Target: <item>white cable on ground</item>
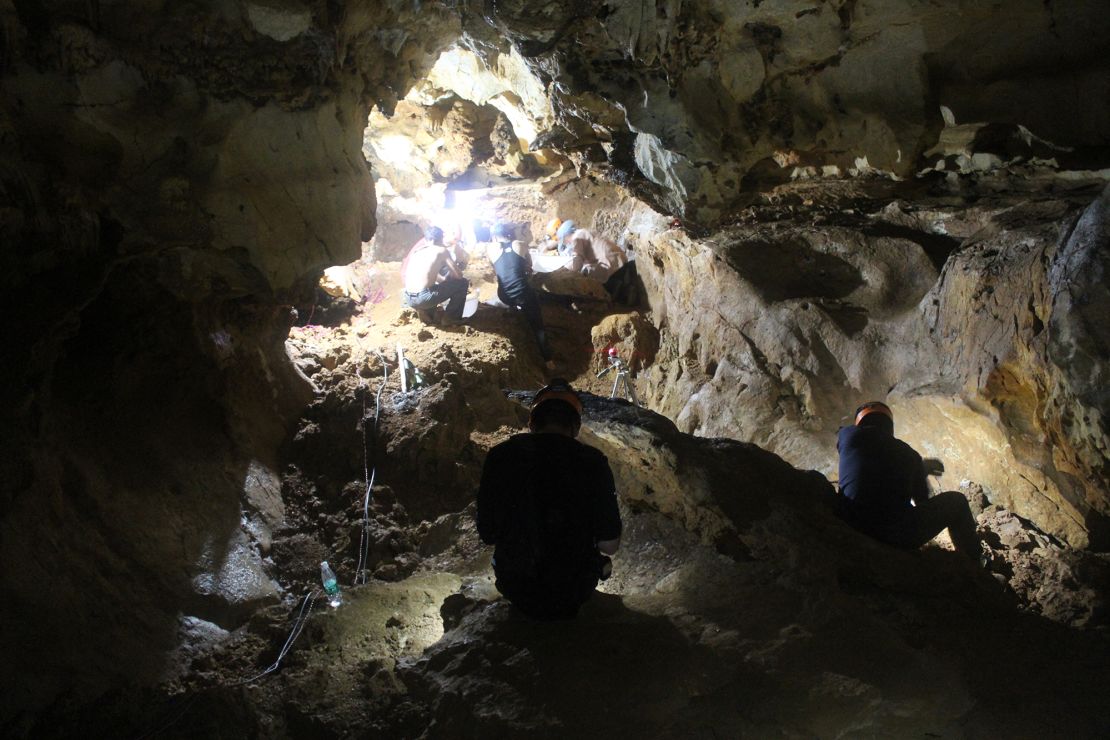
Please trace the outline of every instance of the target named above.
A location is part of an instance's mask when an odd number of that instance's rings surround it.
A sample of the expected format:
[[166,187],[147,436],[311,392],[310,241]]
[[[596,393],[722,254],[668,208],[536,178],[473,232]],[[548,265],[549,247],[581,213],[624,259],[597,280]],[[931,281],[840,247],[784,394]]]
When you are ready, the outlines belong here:
[[313,606],[320,593],[320,589],[313,589],[305,598],[291,631],[287,639],[274,662],[259,674],[230,685],[243,685],[257,680],[276,670],[301,634],[308,619],[311,614]]
[[[366,484],[363,506],[362,535],[360,545],[360,555],[354,581],[356,585],[360,582],[366,584],[365,564],[368,558],[369,542],[369,507],[372,490],[376,476],[376,464],[372,470],[369,465],[368,438],[366,426],[367,408],[366,394],[363,395],[364,480]],[[291,631],[274,662],[263,671],[252,677],[230,684],[234,686],[243,685],[253,682],[277,670],[281,663],[301,634],[311,614],[315,602],[321,593],[321,589],[314,589],[305,597]],[[380,352],[376,352],[383,362],[383,377],[375,396],[375,409],[373,427],[375,439],[379,423],[381,394],[388,380],[388,366]]]
[[[360,538],[359,557],[354,579],[354,585],[367,583],[366,566],[368,559],[370,542],[369,527],[369,506],[372,495],[372,490],[376,477],[376,460],[372,471],[369,465],[369,445],[367,429],[367,399],[364,393],[363,398],[363,436],[364,458],[364,475],[365,491],[364,496],[362,526]],[[380,352],[376,352],[382,362],[383,370],[383,377],[375,396],[375,407],[373,427],[374,439],[376,439],[379,424],[381,395],[388,380],[388,366],[384,357]]]

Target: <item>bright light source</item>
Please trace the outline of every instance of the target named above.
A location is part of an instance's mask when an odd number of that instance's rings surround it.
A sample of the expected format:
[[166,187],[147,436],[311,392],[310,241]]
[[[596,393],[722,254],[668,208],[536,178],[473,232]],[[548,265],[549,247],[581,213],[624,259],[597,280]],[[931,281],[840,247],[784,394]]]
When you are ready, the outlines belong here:
[[487,202],[487,197],[490,191],[487,187],[467,190],[451,190],[449,197],[453,202],[453,206],[444,208],[440,215],[440,226],[448,233],[454,232],[461,234],[464,241],[468,246],[477,243],[473,228],[475,220],[489,222],[494,220],[496,214],[493,207]]
[[383,177],[379,177],[375,182],[375,187],[376,195],[380,196],[394,196],[399,195],[389,180]]
[[413,145],[408,137],[401,135],[388,135],[383,137],[378,141],[371,142],[375,152],[382,161],[395,165],[407,162],[412,158]]

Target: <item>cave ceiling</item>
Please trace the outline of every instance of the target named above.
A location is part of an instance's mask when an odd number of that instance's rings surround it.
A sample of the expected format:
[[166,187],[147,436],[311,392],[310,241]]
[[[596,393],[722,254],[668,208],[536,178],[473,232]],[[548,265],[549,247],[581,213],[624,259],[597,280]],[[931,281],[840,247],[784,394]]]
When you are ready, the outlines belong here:
[[984,5],[889,2],[667,2],[490,3],[480,12],[460,3],[463,43],[496,70],[500,55],[508,53],[517,69],[522,61],[547,92],[551,113],[531,103],[540,133],[533,145],[560,148],[626,182],[637,183],[654,203],[695,223],[710,225],[745,199],[742,192],[787,163],[840,175],[878,172],[903,179],[937,163],[936,145],[946,127],[964,124],[1023,126],[1040,140],[1042,153],[1052,152],[1072,168],[1105,166],[1110,124],[1106,46],[1107,19],[1093,3],[1010,3],[1003,15]]

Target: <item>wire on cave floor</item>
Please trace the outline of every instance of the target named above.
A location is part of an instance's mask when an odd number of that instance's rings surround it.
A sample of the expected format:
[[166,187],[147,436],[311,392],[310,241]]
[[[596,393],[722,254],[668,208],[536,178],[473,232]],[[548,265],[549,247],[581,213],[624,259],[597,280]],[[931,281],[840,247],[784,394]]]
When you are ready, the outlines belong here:
[[[369,506],[372,499],[372,491],[376,476],[376,461],[372,468],[369,463],[370,453],[370,435],[368,431],[368,393],[363,393],[362,432],[364,458],[363,462],[365,491],[363,501],[359,557],[352,585],[366,584],[366,566],[368,559],[370,542],[369,525]],[[231,684],[237,686],[254,682],[277,670],[303,631],[304,627],[311,615],[315,603],[322,591],[314,587],[305,597],[289,635],[273,663],[258,674]],[[376,440],[380,421],[381,397],[389,378],[388,366],[385,358],[380,352],[374,351],[382,361],[383,377],[375,394],[373,422],[373,435]],[[366,389],[367,385],[363,382],[362,387]]]
[[[370,436],[367,431],[367,393],[363,393],[362,436],[364,459],[364,478],[365,490],[363,504],[363,513],[358,562],[355,573],[354,585],[366,584],[366,566],[368,558],[370,541],[369,532],[369,507],[372,496],[372,490],[376,477],[376,458],[372,471],[369,465],[370,452],[369,447]],[[380,418],[381,396],[389,377],[388,366],[382,352],[375,351],[382,363],[383,377],[375,395],[375,404],[373,426],[373,438],[377,439]]]
[[305,625],[311,615],[313,607],[321,591],[315,587],[305,598],[294,624],[293,628],[274,662],[259,674],[230,684],[234,686],[244,685],[257,680],[277,670],[281,663],[303,631]]

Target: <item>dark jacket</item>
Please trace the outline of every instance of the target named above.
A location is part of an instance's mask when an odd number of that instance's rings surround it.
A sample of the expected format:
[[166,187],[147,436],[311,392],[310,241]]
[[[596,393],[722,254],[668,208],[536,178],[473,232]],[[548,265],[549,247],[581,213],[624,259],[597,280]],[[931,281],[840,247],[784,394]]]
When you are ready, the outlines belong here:
[[620,538],[622,529],[612,473],[603,453],[562,434],[518,434],[491,450],[485,462],[477,498],[477,529],[482,541],[495,546],[494,567],[499,590],[527,612],[548,612],[553,604],[556,611],[572,613],[593,590],[598,580],[597,542]]
[[852,426],[841,428],[838,434],[839,470],[839,485],[841,494],[845,497],[844,514],[851,522],[866,530],[882,529],[905,520],[906,513],[912,509],[911,501],[921,504],[930,496],[922,457],[908,445],[880,427]]

